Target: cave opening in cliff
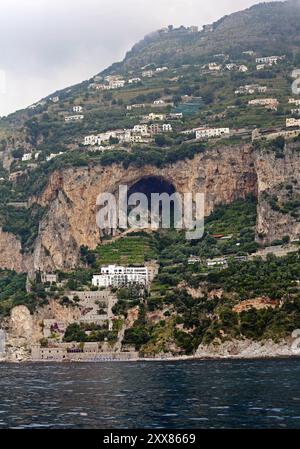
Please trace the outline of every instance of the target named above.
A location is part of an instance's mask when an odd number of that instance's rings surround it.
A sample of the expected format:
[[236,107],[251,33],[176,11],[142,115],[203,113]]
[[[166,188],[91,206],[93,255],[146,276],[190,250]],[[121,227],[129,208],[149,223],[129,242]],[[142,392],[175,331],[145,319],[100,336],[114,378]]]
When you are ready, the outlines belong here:
[[[152,198],[152,194],[157,194],[159,195],[166,194],[170,197],[177,192],[173,184],[169,181],[162,177],[156,176],[150,176],[142,178],[131,186],[128,191],[128,198],[135,194],[143,194],[147,197],[148,203],[148,209],[144,212],[148,217],[149,225],[151,220],[151,207],[153,204]],[[175,226],[174,225],[174,202],[171,201],[170,206],[171,227]],[[158,218],[160,225],[162,222],[162,205],[160,202],[158,214]],[[133,207],[128,207],[128,215],[132,211]]]

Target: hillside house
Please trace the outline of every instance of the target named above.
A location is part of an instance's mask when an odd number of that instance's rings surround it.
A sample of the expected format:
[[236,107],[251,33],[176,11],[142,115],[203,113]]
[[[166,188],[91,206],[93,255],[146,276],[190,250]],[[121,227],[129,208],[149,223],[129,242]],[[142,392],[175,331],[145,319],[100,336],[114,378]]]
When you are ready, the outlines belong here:
[[244,94],[248,94],[251,95],[257,92],[258,93],[263,93],[267,92],[267,86],[262,86],[255,84],[250,85],[240,86],[235,92],[236,95]]
[[217,138],[230,135],[230,129],[228,128],[199,128],[194,130],[195,133],[196,131],[196,139],[199,140],[208,138]]
[[42,273],[41,275],[41,279],[42,283],[51,283],[49,284],[57,283],[57,276],[56,274]]
[[58,152],[60,153],[51,153],[47,158],[46,156],[46,161],[48,162],[57,157],[63,154],[63,152]]
[[146,108],[146,105],[144,104],[134,104],[132,105],[127,105],[127,110],[130,111],[136,109],[141,109]]
[[147,70],[142,72],[142,77],[145,78],[152,78],[154,75],[154,71],[152,70]]
[[121,79],[116,79],[118,80],[113,80],[109,82],[109,88],[112,89],[116,89],[123,88],[125,85],[126,81]]
[[165,114],[161,114],[151,113],[143,118],[147,121],[164,121],[166,117],[166,115]]
[[167,119],[172,120],[179,120],[183,118],[183,113],[171,113],[167,115]]
[[141,78],[137,77],[133,78],[132,78],[128,80],[128,83],[131,84],[137,84],[141,82],[142,81]]
[[284,58],[284,56],[269,56],[265,57],[262,57],[256,58],[256,63],[259,64],[263,64],[270,65],[277,64],[279,60],[285,59]]
[[291,118],[287,118],[286,121],[286,126],[287,128],[292,127],[300,127],[300,119]]
[[160,67],[156,68],[156,72],[159,73],[164,72],[169,70],[168,67],[164,66],[165,67]]
[[253,106],[263,106],[267,108],[268,109],[277,111],[279,103],[280,102],[276,99],[272,98],[266,98],[262,99],[254,99],[249,101],[248,104],[248,105]]
[[31,160],[32,158],[32,153],[25,153],[22,157],[22,162],[27,162]]
[[148,125],[142,124],[138,124],[140,125],[135,125],[132,131],[141,135],[142,136],[148,136],[149,134]]
[[288,102],[289,104],[293,104],[297,106],[300,106],[300,99],[298,99],[290,98]]
[[210,71],[220,71],[222,68],[222,66],[214,62],[213,63],[209,63],[207,66]]
[[82,106],[74,106],[72,110],[74,111],[72,112],[78,113],[82,112],[83,108]]
[[207,267],[210,268],[218,267],[224,269],[226,269],[228,266],[228,262],[226,258],[215,258],[213,259],[208,259],[207,262]]
[[65,122],[69,123],[70,122],[75,122],[80,121],[84,119],[84,115],[73,115],[71,116],[65,116]]
[[156,134],[172,132],[172,125],[170,124],[160,124],[154,123],[156,124],[151,124],[148,129],[151,135],[156,135]]

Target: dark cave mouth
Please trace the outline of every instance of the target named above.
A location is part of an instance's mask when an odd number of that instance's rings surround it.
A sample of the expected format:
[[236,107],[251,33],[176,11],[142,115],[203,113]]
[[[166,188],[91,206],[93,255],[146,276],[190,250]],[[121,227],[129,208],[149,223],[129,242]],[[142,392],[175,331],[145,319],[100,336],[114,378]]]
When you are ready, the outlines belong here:
[[161,177],[155,176],[151,176],[147,177],[144,177],[132,185],[128,192],[128,198],[133,194],[140,193],[146,195],[150,208],[151,202],[151,197],[152,193],[161,194],[165,193],[171,196],[176,192],[174,185],[170,182]]
[[[176,190],[173,184],[162,177],[156,176],[147,176],[149,177],[144,177],[132,185],[128,192],[128,200],[130,204],[131,195],[140,194],[145,195],[147,199],[147,204],[140,205],[139,199],[135,205],[128,206],[128,218],[136,206],[140,206],[138,217],[144,224],[148,222],[148,228],[153,224],[153,219],[159,228],[174,228],[175,219],[174,218],[175,204],[172,195],[176,194]],[[156,194],[159,198],[153,199],[152,194]],[[165,200],[161,200],[163,196]],[[135,204],[134,200],[131,204]]]

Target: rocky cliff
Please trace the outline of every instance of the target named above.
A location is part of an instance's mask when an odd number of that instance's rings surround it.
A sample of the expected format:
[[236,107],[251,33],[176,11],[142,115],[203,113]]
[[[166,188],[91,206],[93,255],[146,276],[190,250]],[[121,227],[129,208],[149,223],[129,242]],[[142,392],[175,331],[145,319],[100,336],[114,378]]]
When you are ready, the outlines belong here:
[[238,198],[244,198],[249,194],[257,194],[257,184],[256,175],[253,163],[253,152],[250,146],[243,145],[239,147],[218,148],[205,154],[198,155],[192,160],[181,161],[175,164],[160,168],[152,166],[136,167],[131,166],[126,169],[122,166],[117,164],[107,167],[97,166],[89,168],[74,168],[53,174],[45,191],[37,201],[43,206],[48,206],[49,211],[40,226],[40,230],[34,253],[34,267],[49,270],[55,268],[72,268],[78,261],[78,251],[82,244],[94,249],[100,241],[100,234],[96,221],[96,201],[99,194],[104,192],[117,193],[120,184],[127,185],[129,189],[140,180],[151,176],[166,180],[181,194],[188,192],[196,193],[200,192],[205,194],[206,200],[206,214],[210,213],[214,208],[216,204],[229,203]]
[[285,205],[296,204],[300,191],[300,153],[295,145],[288,146],[280,159],[272,152],[254,150],[250,144],[236,146],[223,146],[197,155],[191,160],[182,161],[160,168],[148,165],[141,167],[131,166],[125,169],[120,163],[105,167],[99,165],[88,167],[71,168],[54,172],[50,177],[47,187],[39,197],[31,199],[31,202],[46,206],[48,211],[40,224],[38,237],[32,255],[22,255],[20,242],[12,234],[0,233],[0,266],[26,272],[28,265],[34,270],[72,269],[78,262],[80,246],[84,245],[94,249],[100,242],[100,233],[96,223],[96,201],[99,194],[104,192],[117,193],[119,185],[127,185],[129,189],[142,179],[153,177],[167,181],[179,193],[191,192],[195,194],[199,192],[205,194],[205,211],[208,216],[217,204],[228,203],[251,194],[258,197],[257,239],[264,244],[289,234],[292,239],[299,237],[300,227],[297,212],[287,213]]
[[275,240],[281,239],[285,236],[289,236],[291,240],[299,239],[300,233],[300,161],[299,145],[295,144],[288,144],[285,149],[284,156],[279,158],[273,153],[264,152],[257,153],[255,159],[255,170],[257,174],[258,200],[257,237],[258,241],[265,244],[269,244]]

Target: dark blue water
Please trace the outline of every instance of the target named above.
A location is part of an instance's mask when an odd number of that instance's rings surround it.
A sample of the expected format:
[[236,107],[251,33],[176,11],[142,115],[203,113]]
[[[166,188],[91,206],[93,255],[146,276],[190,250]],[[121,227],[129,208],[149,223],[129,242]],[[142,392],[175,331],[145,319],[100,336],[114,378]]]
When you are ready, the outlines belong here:
[[300,359],[280,359],[268,361],[217,361],[130,363],[0,365],[0,428],[167,428],[300,428]]

